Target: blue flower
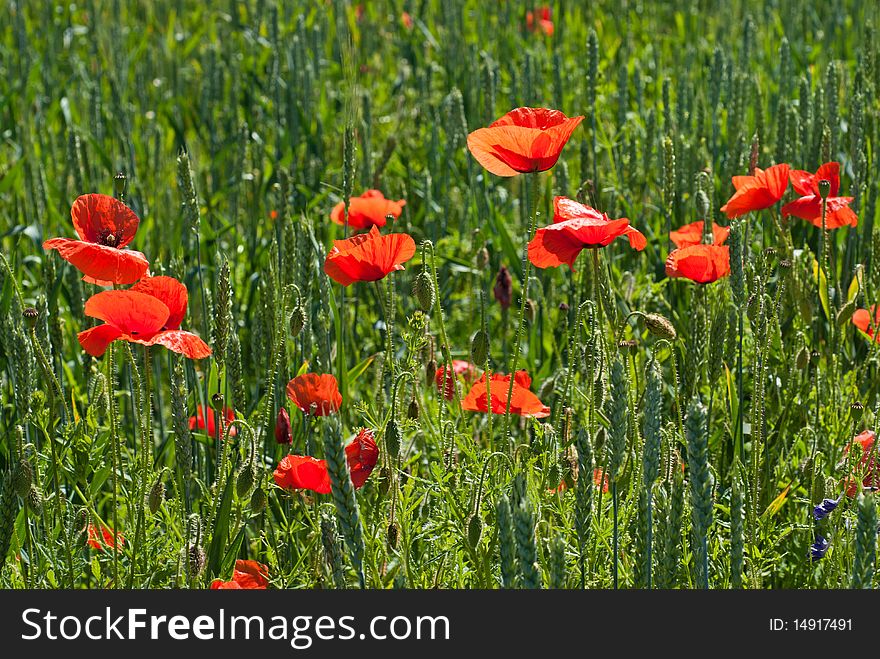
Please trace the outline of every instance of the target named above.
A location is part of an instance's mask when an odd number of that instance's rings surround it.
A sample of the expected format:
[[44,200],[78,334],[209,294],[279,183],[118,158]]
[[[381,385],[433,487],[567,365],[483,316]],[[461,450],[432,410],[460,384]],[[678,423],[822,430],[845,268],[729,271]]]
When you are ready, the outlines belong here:
[[815,535],[815,542],[810,547],[810,551],[812,562],[815,562],[823,558],[830,546],[830,544],[827,539],[820,535]]
[[813,512],[814,519],[817,521],[824,519],[828,515],[837,507],[841,499],[839,498],[835,500],[826,498],[821,503],[814,507]]

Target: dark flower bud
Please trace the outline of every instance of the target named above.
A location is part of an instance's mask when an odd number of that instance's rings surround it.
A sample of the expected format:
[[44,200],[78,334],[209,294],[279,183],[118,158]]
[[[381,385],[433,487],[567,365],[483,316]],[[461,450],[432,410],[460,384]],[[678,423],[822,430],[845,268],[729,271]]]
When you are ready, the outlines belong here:
[[387,541],[389,548],[396,549],[398,543],[400,530],[396,522],[391,522],[387,529]]
[[506,310],[510,307],[512,300],[512,278],[506,266],[502,265],[499,270],[493,289],[494,297],[501,307]]
[[33,483],[33,469],[28,460],[21,458],[17,464],[13,478],[13,484],[15,492],[23,499],[27,497]]
[[114,193],[116,197],[120,198],[124,196],[126,187],[127,179],[126,175],[122,172],[118,172],[114,177]]
[[810,357],[808,348],[804,345],[798,352],[796,358],[796,364],[797,368],[803,370],[808,366]]
[[306,320],[306,314],[302,304],[298,304],[292,311],[289,321],[289,326],[292,338],[296,338],[300,334],[305,326]]
[[570,306],[565,302],[560,302],[558,306],[558,309],[563,312],[568,312],[570,308]]
[[31,329],[35,327],[39,314],[36,308],[32,307],[28,307],[23,310],[22,314]]
[[818,187],[819,193],[822,199],[826,199],[830,195],[831,185],[830,180],[826,179],[820,179],[818,182]]
[[36,516],[42,515],[43,507],[43,499],[42,494],[36,486],[32,486],[28,492],[27,501],[30,508]]
[[222,410],[224,400],[222,394],[218,392],[212,395],[211,400],[211,404],[214,409],[218,411]]
[[266,508],[267,502],[267,496],[265,492],[262,488],[257,488],[252,494],[250,502],[250,508],[252,513],[257,514],[261,513]]
[[663,315],[654,313],[649,313],[643,315],[645,325],[649,332],[655,336],[672,341],[676,341],[677,333],[671,321]]
[[390,456],[395,459],[399,456],[402,438],[400,429],[395,419],[391,418],[387,423],[385,431],[385,443]]
[[278,444],[284,444],[288,445],[292,444],[292,438],[291,423],[288,411],[282,406],[279,410],[276,419],[275,430],[274,428],[275,439]]
[[437,363],[435,359],[430,359],[426,365],[426,383],[428,387],[431,387],[435,381],[436,374],[437,370]]
[[779,267],[786,270],[790,269],[792,266],[792,261],[788,259],[783,259],[779,261]]
[[468,521],[467,532],[468,541],[471,547],[475,549],[478,545],[481,537],[482,529],[482,521],[480,516],[478,513],[471,516]]
[[638,346],[638,342],[635,340],[629,339],[631,340],[620,340],[618,344],[619,351],[630,354],[636,354]]
[[413,293],[417,300],[422,310],[427,313],[433,309],[436,299],[436,294],[433,280],[427,270],[423,269],[416,277],[413,282]]
[[417,398],[413,397],[410,401],[407,412],[408,418],[412,420],[418,420],[420,413],[420,409]]
[[484,330],[480,329],[473,336],[471,343],[471,357],[474,364],[481,365],[485,364],[488,355],[489,345],[489,339],[488,335]]
[[836,315],[836,321],[839,326],[845,325],[853,316],[856,310],[855,300],[852,300],[845,303],[838,311]]
[[156,514],[158,511],[165,497],[165,488],[164,484],[161,480],[157,480],[149,491],[147,498],[147,504],[151,514]]
[[860,401],[855,401],[850,405],[851,414],[854,420],[860,420],[864,412],[864,406]]
[[198,545],[191,545],[188,552],[188,556],[189,568],[191,577],[195,577],[201,574],[205,566],[206,560],[206,554],[203,548]]
[[525,314],[526,320],[530,323],[534,323],[536,318],[537,312],[537,303],[532,299],[526,299]]
[[821,354],[817,351],[811,351],[810,356],[811,362],[816,366],[819,362]]

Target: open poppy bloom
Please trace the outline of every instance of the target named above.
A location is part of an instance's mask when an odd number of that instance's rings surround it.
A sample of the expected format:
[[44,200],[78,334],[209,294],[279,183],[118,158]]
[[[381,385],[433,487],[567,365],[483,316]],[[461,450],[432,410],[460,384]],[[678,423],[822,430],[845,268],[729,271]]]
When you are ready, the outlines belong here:
[[[196,415],[189,418],[189,430],[206,430],[208,437],[220,438],[220,430],[217,426],[217,421],[219,413],[213,409],[208,408],[207,425],[205,421],[205,409],[202,405],[198,405]],[[227,407],[223,407],[223,429],[235,420],[235,415],[233,410]],[[233,437],[237,435],[237,428],[233,425],[229,430],[229,437]]]
[[566,197],[557,196],[554,200],[554,224],[538,229],[528,246],[528,255],[531,262],[538,268],[556,267],[566,263],[573,271],[573,264],[580,252],[587,247],[596,248],[606,246],[618,237],[626,236],[632,248],[641,251],[647,244],[645,236],[630,225],[627,218],[612,220],[606,214]]
[[124,248],[134,239],[140,220],[133,211],[115,198],[101,194],[87,194],[77,198],[71,208],[72,221],[80,240],[53,238],[43,242],[43,248],[57,250],[59,255],[83,273],[85,281],[102,285],[134,283],[146,274],[150,263],[142,253]]
[[256,561],[237,559],[231,581],[223,581],[220,579],[213,580],[210,587],[212,589],[268,589],[268,567]]
[[415,241],[407,234],[395,234],[381,235],[375,224],[368,233],[360,234],[344,240],[337,240],[327,256],[324,265],[325,273],[343,286],[347,286],[357,281],[372,281],[381,280],[391,272],[404,269],[401,264],[412,258],[415,253]]
[[465,374],[474,375],[476,372],[476,366],[465,360],[454,359],[452,362],[452,372],[445,379],[445,386],[444,381],[445,366],[441,366],[436,370],[435,379],[438,391],[448,400],[452,400],[454,397],[455,376]]
[[467,140],[468,148],[476,160],[488,171],[499,176],[510,177],[522,173],[546,171],[555,165],[565,144],[584,117],[580,116],[569,118],[560,111],[542,108],[519,107],[511,111],[485,128],[478,129],[470,133]]
[[[535,394],[530,391],[531,379],[525,370],[519,370],[514,376],[514,382],[510,404],[510,409],[512,414],[537,418],[544,418],[550,415],[550,408],[544,405]],[[491,414],[505,414],[508,400],[508,393],[512,376],[496,373],[491,375]],[[486,375],[484,373],[480,379],[475,383],[462,402],[462,410],[487,413],[490,409],[487,393]]]
[[94,524],[90,522],[87,528],[87,543],[89,547],[99,550],[104,551],[108,549],[121,549],[125,543],[123,535],[118,532],[114,533],[110,528],[103,526],[99,529]]
[[[352,197],[349,201],[348,226],[355,229],[366,229],[372,226],[382,227],[386,225],[387,216],[391,215],[395,219],[399,218],[407,201],[401,199],[396,201],[385,198],[382,192],[371,188],[358,197]],[[333,209],[331,213],[331,219],[335,224],[343,225],[345,217],[345,207],[344,202],[339,202]]]
[[[697,221],[683,226],[676,230],[670,232],[670,239],[678,248],[702,244],[703,233],[704,225],[704,221]],[[713,235],[713,245],[722,245],[728,238],[730,231],[730,226],[720,226],[714,222],[712,227]]]
[[667,276],[673,278],[685,278],[701,284],[713,282],[730,274],[729,247],[725,245],[709,245],[697,244],[673,250],[667,257],[665,268]]
[[84,313],[88,316],[105,321],[102,325],[80,332],[78,338],[81,345],[88,354],[97,357],[103,355],[110,343],[117,339],[149,346],[160,345],[193,359],[200,359],[211,355],[211,349],[195,334],[179,329],[186,312],[189,297],[185,286],[174,278],[162,276],[144,278],[130,289],[103,291],[92,296],[85,304]]
[[847,455],[852,449],[858,452],[858,463],[854,466],[852,474],[845,479],[846,494],[850,497],[855,497],[861,489],[859,485],[859,479],[861,475],[861,486],[875,491],[880,486],[880,466],[876,461],[874,444],[876,439],[875,433],[870,430],[865,430],[854,438],[844,451]]
[[316,416],[324,416],[337,412],[342,402],[342,397],[338,390],[337,380],[333,375],[327,374],[306,373],[295,377],[288,382],[286,390],[288,398],[304,413]]
[[880,307],[873,305],[868,309],[857,309],[853,314],[851,321],[855,326],[869,337],[875,341],[880,340],[880,337],[875,336],[875,328],[880,326]]
[[[291,455],[282,459],[273,474],[275,482],[279,487],[286,489],[307,489],[319,494],[329,494],[331,490],[331,482],[326,461],[309,456]],[[363,428],[353,441],[344,448],[352,482],[356,489],[360,489],[365,483],[378,461],[379,452],[372,429]]]
[[752,176],[733,176],[732,181],[736,192],[720,210],[726,213],[728,218],[735,218],[750,212],[769,208],[781,200],[787,188],[790,168],[788,164],[784,163],[772,166],[765,170],[756,168]]
[[554,32],[554,25],[551,19],[551,8],[548,6],[543,6],[534,11],[528,11],[526,15],[526,27],[531,32],[538,30],[547,36],[552,36]]
[[808,221],[822,229],[822,200],[819,190],[819,181],[827,179],[830,183],[830,191],[826,203],[825,229],[834,229],[846,226],[857,226],[858,218],[849,205],[853,201],[853,197],[838,197],[840,187],[839,162],[831,162],[821,165],[815,174],[800,170],[790,171],[791,184],[801,197],[785,205],[782,209],[782,216],[792,215]]

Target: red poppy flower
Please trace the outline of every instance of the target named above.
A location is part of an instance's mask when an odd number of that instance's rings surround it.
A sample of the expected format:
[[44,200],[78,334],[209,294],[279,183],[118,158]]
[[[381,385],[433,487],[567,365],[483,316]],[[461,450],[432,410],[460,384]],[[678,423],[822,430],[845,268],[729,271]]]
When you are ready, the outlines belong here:
[[85,352],[97,357],[103,355],[110,343],[119,339],[150,346],[160,345],[193,359],[200,359],[211,355],[211,350],[198,335],[179,329],[186,312],[188,301],[187,289],[178,281],[170,277],[158,276],[143,279],[130,289],[103,291],[92,296],[85,304],[84,311],[86,315],[105,321],[105,323],[79,333],[78,339]]
[[445,396],[448,401],[454,399],[454,392],[455,376],[461,375],[467,373],[472,375],[476,373],[476,366],[465,360],[454,359],[452,362],[452,372],[445,378],[445,387],[443,381],[444,379],[445,367],[441,366],[436,370],[435,379],[438,391]]
[[[407,201],[401,199],[396,201],[385,198],[382,191],[371,189],[365,192],[359,197],[350,198],[349,205],[348,225],[354,229],[365,229],[373,226],[382,227],[386,225],[387,217],[389,214],[396,219],[400,216]],[[343,202],[339,202],[333,209],[331,213],[331,219],[335,224],[343,225],[345,208]]]
[[[683,226],[676,230],[670,232],[670,239],[678,248],[702,244],[703,231],[704,225],[703,221],[698,221]],[[730,231],[730,227],[720,225],[713,223],[713,244],[718,245],[722,245],[728,238]]]
[[538,229],[528,246],[528,255],[531,262],[538,268],[556,267],[566,263],[573,271],[573,263],[582,250],[587,247],[604,247],[620,236],[626,236],[631,246],[639,251],[645,248],[647,242],[643,234],[631,226],[627,218],[612,220],[604,213],[565,197],[554,198],[554,224]]
[[[876,341],[880,340],[880,337],[875,337],[875,327],[880,327],[880,307],[873,305],[868,309],[856,309],[850,321],[860,330]],[[873,324],[872,321],[872,314],[873,316]]]
[[488,128],[481,128],[469,133],[467,141],[468,147],[475,159],[486,169],[495,175],[508,177],[523,173],[546,171],[555,165],[566,142],[584,117],[580,116],[569,118],[560,111],[541,108],[520,107],[511,111],[491,124]]
[[336,240],[325,261],[324,272],[343,286],[347,286],[357,281],[374,281],[382,279],[393,271],[405,269],[401,264],[412,258],[415,253],[415,241],[407,234],[395,234],[381,235],[377,227],[372,225],[369,233],[360,234],[344,240]]
[[102,285],[134,283],[147,273],[149,263],[142,253],[124,248],[133,240],[139,224],[139,219],[133,211],[115,198],[101,194],[87,194],[77,198],[71,208],[71,215],[75,229],[80,239],[53,238],[43,242],[43,249],[56,249],[59,255],[83,273],[86,281]]
[[815,174],[800,170],[791,170],[790,177],[793,187],[801,197],[785,205],[782,209],[782,216],[792,215],[808,221],[820,228],[822,227],[822,200],[819,190],[819,181],[827,179],[830,183],[830,192],[827,201],[825,229],[834,229],[846,226],[857,226],[858,218],[849,205],[853,201],[853,197],[839,197],[838,193],[840,188],[839,163],[830,162],[821,165]]
[[306,373],[295,377],[287,385],[287,396],[303,413],[318,416],[324,416],[337,412],[342,402],[342,397],[338,390],[337,380],[333,375],[327,374]]
[[108,549],[121,549],[125,542],[122,533],[118,532],[114,533],[110,528],[102,525],[100,529],[90,522],[87,528],[87,543],[89,547],[99,550],[104,551]]
[[289,445],[292,444],[292,435],[290,418],[286,408],[280,407],[278,412],[274,431],[276,443]]
[[729,254],[729,247],[725,245],[708,245],[698,244],[676,249],[669,253],[666,262],[666,273],[668,277],[689,279],[698,283],[710,283],[729,275],[730,271]]
[[239,559],[235,561],[235,566],[231,581],[224,582],[220,579],[213,580],[210,587],[212,589],[268,589],[268,567],[256,561]]
[[[279,487],[286,489],[307,489],[319,494],[329,494],[331,490],[331,483],[326,461],[309,456],[303,456],[291,454],[282,459],[273,474],[275,482]],[[351,443],[344,448],[352,482],[356,489],[360,489],[364,484],[376,465],[379,453],[372,429],[362,429]]]
[[501,265],[496,278],[493,288],[493,295],[503,309],[507,310],[511,306],[513,289],[512,278],[506,266]]
[[[205,409],[202,405],[198,405],[196,415],[189,418],[189,430],[206,430],[209,437],[219,438],[221,430],[217,426],[218,411],[208,408],[207,421],[207,426],[205,420]],[[223,407],[223,429],[235,420],[235,415],[233,410],[227,407]],[[229,430],[229,437],[233,437],[237,435],[237,428],[233,425]]]
[[526,27],[531,32],[539,30],[547,36],[552,36],[554,32],[554,25],[551,19],[551,8],[548,6],[543,6],[534,11],[528,11],[526,15]]
[[845,453],[856,449],[859,453],[859,461],[855,466],[851,475],[845,479],[846,493],[851,498],[857,495],[860,489],[857,477],[862,476],[862,487],[866,488],[875,489],[880,485],[880,466],[876,463],[874,447],[876,436],[873,430],[866,430],[855,437],[845,449]]
[[603,493],[609,493],[609,480],[608,475],[604,473],[602,469],[594,469],[593,476],[593,481],[596,488],[601,486]]
[[[514,384],[510,404],[510,409],[512,414],[537,418],[544,418],[550,415],[550,409],[541,402],[536,395],[529,390],[531,379],[525,370],[519,370],[514,377]],[[497,373],[491,375],[491,412],[495,414],[504,414],[506,410],[511,376]],[[462,402],[462,409],[469,411],[481,412],[485,413],[489,411],[486,380],[487,375],[483,374],[480,379],[475,383]]]
[[781,200],[787,188],[790,166],[784,163],[772,166],[766,170],[756,168],[752,176],[733,176],[732,181],[736,192],[720,210],[726,213],[729,218],[735,218],[750,212],[768,208]]
[[402,25],[408,30],[412,29],[414,24],[413,20],[411,16],[408,12],[404,11],[400,15]]

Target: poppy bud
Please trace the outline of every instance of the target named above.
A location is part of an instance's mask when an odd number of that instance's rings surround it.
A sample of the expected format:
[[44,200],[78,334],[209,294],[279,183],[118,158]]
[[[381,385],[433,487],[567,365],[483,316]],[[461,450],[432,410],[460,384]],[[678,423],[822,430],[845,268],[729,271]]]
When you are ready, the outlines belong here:
[[158,511],[165,497],[165,488],[164,484],[161,480],[157,480],[149,491],[147,499],[147,504],[151,514],[156,514]]
[[88,511],[84,508],[80,508],[77,512],[76,520],[77,524],[76,528],[80,529],[79,533],[85,533],[89,525],[89,515]]
[[33,470],[28,460],[22,457],[19,461],[13,477],[13,484],[15,492],[23,499],[27,497],[33,483]]
[[36,486],[32,486],[28,492],[27,501],[30,508],[36,516],[40,516],[42,514],[43,506],[43,498],[41,492]]
[[250,492],[254,484],[255,478],[253,465],[249,463],[244,466],[239,472],[236,482],[236,490],[237,496],[241,499],[245,498]]
[[416,277],[413,282],[413,293],[417,300],[421,308],[425,312],[429,312],[433,309],[436,299],[436,294],[432,277],[428,273],[424,268]]
[[206,555],[204,549],[198,545],[191,545],[188,552],[188,559],[191,578],[200,575],[205,566],[206,560]]
[[471,355],[473,363],[480,365],[485,364],[488,355],[489,347],[489,339],[488,335],[484,330],[480,329],[473,336],[471,343]]
[[809,362],[809,352],[806,346],[803,346],[798,352],[796,358],[796,364],[797,368],[802,370],[806,368]]
[[408,418],[414,420],[418,420],[420,414],[420,410],[419,406],[418,401],[414,396],[410,401],[407,412]]
[[277,444],[284,444],[288,445],[292,444],[292,435],[290,418],[286,408],[282,406],[279,410],[277,415],[274,433]]
[[211,400],[211,404],[214,409],[218,411],[222,409],[223,405],[223,398],[222,394],[218,392],[212,395]]
[[510,307],[512,300],[512,278],[506,266],[502,265],[499,269],[493,289],[493,293],[496,300],[505,311]]
[[534,323],[536,318],[537,310],[537,303],[532,299],[527,299],[525,309],[525,317],[529,323]]
[[558,306],[558,309],[563,312],[568,312],[570,308],[570,306],[565,302],[560,302]]
[[22,314],[28,323],[30,328],[32,329],[35,327],[37,319],[39,314],[36,308],[32,307],[28,307],[23,310]]
[[850,406],[852,418],[855,420],[860,420],[864,412],[864,406],[860,401],[855,401]]
[[489,253],[485,246],[478,250],[475,260],[476,265],[479,270],[484,270],[488,267],[490,258]]
[[655,336],[671,341],[675,341],[677,337],[677,333],[671,321],[663,315],[655,313],[648,313],[643,316],[646,328]]
[[750,321],[754,323],[758,310],[759,300],[759,296],[753,293],[749,298],[746,305],[746,314]]
[[826,179],[820,179],[818,182],[818,188],[821,199],[826,199],[830,195],[831,185],[830,180]]
[[379,472],[379,484],[378,488],[380,493],[383,497],[387,494],[390,488],[391,484],[391,471],[386,467],[382,467]]
[[630,354],[636,354],[638,345],[638,342],[635,340],[629,339],[631,340],[620,340],[618,343],[618,347],[622,352]]
[[482,522],[480,514],[476,513],[469,518],[467,528],[467,536],[470,546],[475,549],[478,545],[481,537],[482,529]]
[[289,321],[289,326],[292,338],[295,338],[299,335],[305,326],[306,318],[305,310],[301,304],[298,304],[292,311]]
[[394,549],[397,547],[400,532],[399,527],[395,522],[391,522],[387,529],[387,541],[389,548]]
[[262,488],[257,488],[253,493],[250,502],[250,508],[252,513],[257,514],[261,513],[266,508],[267,502],[267,496],[265,492]]
[[856,305],[854,300],[849,301],[840,308],[836,316],[836,321],[839,326],[843,326],[851,319],[854,314],[856,309]]
[[118,172],[114,177],[114,193],[117,198],[122,198],[125,193],[127,179],[125,174],[122,172]]
[[820,358],[820,353],[817,351],[812,351],[810,354],[810,359],[812,361],[810,362],[817,366]]
[[399,456],[401,444],[401,434],[400,429],[396,421],[393,418],[389,420],[385,430],[385,443],[390,455],[394,458]]
[[436,375],[437,367],[437,363],[435,359],[430,359],[426,365],[426,383],[429,388],[434,384]]
[[790,269],[792,266],[792,261],[788,259],[783,259],[779,261],[779,267],[786,270]]

